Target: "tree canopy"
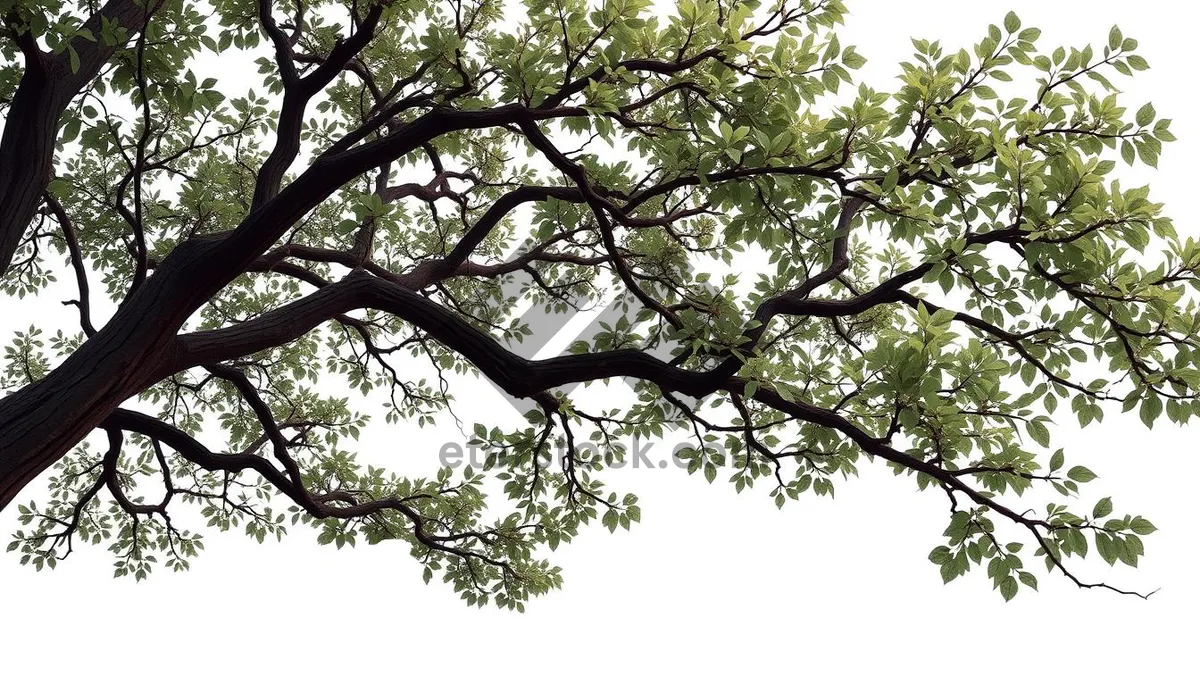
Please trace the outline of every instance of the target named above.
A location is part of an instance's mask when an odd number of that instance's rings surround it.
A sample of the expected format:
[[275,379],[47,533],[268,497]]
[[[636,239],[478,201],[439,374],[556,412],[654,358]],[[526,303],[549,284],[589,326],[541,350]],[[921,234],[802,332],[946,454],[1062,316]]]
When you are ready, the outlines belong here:
[[[25,563],[53,569],[80,541],[110,548],[117,576],[143,577],[157,565],[183,570],[204,545],[181,521],[264,539],[310,525],[323,545],[406,541],[428,580],[440,575],[471,603],[523,609],[526,599],[561,585],[552,552],[593,521],[613,531],[640,520],[639,500],[604,484],[605,471],[629,459],[629,440],[670,435],[692,441],[671,457],[694,473],[777,502],[830,495],[860,469],[893,470],[899,488],[926,490],[949,504],[944,541],[927,555],[947,582],[980,567],[1007,601],[1043,567],[1084,587],[1112,588],[1084,556],[1136,566],[1154,525],[1095,490],[1086,458],[1055,442],[1051,417],[1087,426],[1113,411],[1136,411],[1147,427],[1200,413],[1198,242],[1179,235],[1145,188],[1122,187],[1118,166],[1156,163],[1170,126],[1150,104],[1123,102],[1117,84],[1149,66],[1116,26],[1097,46],[1049,48],[1011,12],[967,46],[918,39],[896,82],[858,83],[863,50],[837,40],[846,9],[839,0],[681,0],[670,6],[642,0],[351,0],[114,0],[94,2],[1,0],[0,283],[10,298],[45,299],[68,285],[78,324],[66,331],[21,322],[0,371],[0,507],[17,506],[21,525],[9,546]],[[389,422],[398,441],[415,431],[460,435],[455,411],[481,380],[526,403],[523,421],[485,420],[469,430],[486,463],[453,467],[428,456],[371,454],[357,441],[367,422]],[[546,322],[609,299],[619,315],[560,354],[538,359],[518,344],[549,333]],[[21,491],[49,471],[49,494]]]

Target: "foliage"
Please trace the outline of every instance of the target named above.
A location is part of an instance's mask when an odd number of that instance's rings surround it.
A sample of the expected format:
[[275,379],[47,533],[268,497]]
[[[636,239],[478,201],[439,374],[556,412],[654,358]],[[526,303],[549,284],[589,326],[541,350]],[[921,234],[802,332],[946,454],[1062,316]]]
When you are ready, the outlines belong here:
[[[141,6],[144,32],[99,19],[100,33],[82,28],[86,3],[0,3],[10,41],[0,42],[0,101],[10,104],[33,50],[77,73],[90,62],[85,44],[104,43],[113,53],[63,110],[53,178],[2,282],[10,296],[35,299],[65,274],[77,284],[81,335],[24,330],[5,351],[4,386],[34,388],[51,369],[118,328],[123,308],[180,325],[174,348],[99,426],[105,438],[57,460],[48,501],[18,505],[23,526],[10,545],[31,565],[54,567],[77,539],[111,547],[118,575],[144,576],[156,562],[185,569],[201,538],[174,525],[168,512],[191,505],[210,529],[240,528],[261,542],[299,524],[315,527],[322,545],[406,540],[428,579],[441,574],[468,602],[516,608],[562,582],[547,554],[596,519],[611,531],[640,519],[639,502],[600,481],[627,441],[677,431],[696,437],[677,457],[694,473],[765,491],[777,502],[834,494],[835,484],[874,459],[951,504],[944,542],[928,555],[946,581],[982,567],[1006,600],[1037,582],[1028,553],[1086,587],[1069,564],[1088,553],[1136,567],[1153,524],[1083,490],[1097,475],[1053,444],[1053,423],[1069,411],[1086,427],[1114,409],[1183,424],[1200,410],[1196,240],[1180,237],[1145,188],[1123,188],[1117,166],[1156,163],[1171,124],[1147,104],[1122,102],[1111,80],[1147,69],[1134,41],[1115,28],[1099,47],[1048,48],[1011,13],[970,47],[917,40],[894,91],[855,82],[863,57],[835,34],[847,11],[838,0],[682,0],[668,9],[643,0],[526,0],[521,10],[490,0],[152,2]],[[520,426],[476,426],[475,438],[490,454],[485,470],[442,468],[421,479],[374,467],[384,456],[356,453],[369,414],[397,424],[395,435],[444,425],[474,373],[535,404]],[[529,362],[503,347],[537,329],[537,314],[613,293],[629,295],[621,322],[554,359]],[[561,384],[636,378],[635,398],[615,404],[598,383],[566,399]],[[99,278],[118,314],[93,326],[87,278]],[[196,304],[152,300],[169,279],[187,280]],[[221,74],[257,64],[253,88]],[[519,276],[527,286],[514,298],[502,287]]]

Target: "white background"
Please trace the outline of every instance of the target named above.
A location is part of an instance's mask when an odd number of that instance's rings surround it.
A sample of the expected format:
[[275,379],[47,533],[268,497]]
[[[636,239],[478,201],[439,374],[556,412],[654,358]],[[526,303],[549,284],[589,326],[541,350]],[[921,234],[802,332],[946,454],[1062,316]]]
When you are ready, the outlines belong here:
[[[564,589],[530,603],[526,615],[466,608],[446,586],[421,584],[419,568],[399,545],[352,549],[317,548],[307,531],[261,547],[233,534],[207,536],[207,550],[188,573],[157,572],[143,583],[112,579],[109,553],[85,547],[52,573],[21,568],[14,555],[0,557],[0,681],[100,684],[162,680],[168,683],[315,683],[320,680],[460,683],[476,675],[497,683],[545,683],[755,682],[773,680],[850,683],[1196,684],[1194,648],[1199,601],[1194,505],[1200,470],[1193,442],[1200,429],[1146,428],[1112,408],[1106,424],[1083,432],[1066,416],[1054,439],[1102,476],[1085,487],[1085,503],[1112,494],[1118,510],[1144,514],[1158,525],[1140,570],[1103,577],[1140,590],[1163,589],[1149,601],[1074,587],[1060,576],[1042,575],[1041,593],[1022,592],[1006,605],[981,573],[944,585],[926,557],[945,525],[945,498],[920,492],[879,465],[862,464],[863,479],[839,485],[836,500],[806,498],[777,512],[765,493],[735,495],[728,484],[709,485],[678,470],[622,471],[613,483],[642,497],[643,525],[611,536],[597,527],[555,555],[567,574]],[[1152,99],[1161,116],[1173,117],[1179,142],[1167,146],[1158,171],[1122,171],[1132,182],[1149,180],[1184,234],[1197,235],[1195,163],[1200,157],[1200,115],[1196,115],[1197,13],[1189,2],[987,2],[851,0],[852,15],[840,36],[871,61],[858,75],[879,88],[892,88],[897,63],[911,54],[910,35],[942,40],[949,47],[970,46],[1010,8],[1043,32],[1040,46],[1102,44],[1113,22],[1138,39],[1153,70],[1118,82],[1131,108]],[[435,443],[411,429],[393,427],[372,433],[363,455],[377,462],[435,459]],[[36,307],[4,304],[3,329],[25,327]],[[0,532],[12,530],[14,514],[0,514]],[[1092,581],[1110,570],[1102,565],[1085,568]]]

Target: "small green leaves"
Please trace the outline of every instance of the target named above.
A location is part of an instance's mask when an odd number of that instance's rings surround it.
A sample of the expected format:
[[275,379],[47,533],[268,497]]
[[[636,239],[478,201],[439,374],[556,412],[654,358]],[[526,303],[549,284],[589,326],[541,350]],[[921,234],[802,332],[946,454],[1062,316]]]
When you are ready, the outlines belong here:
[[929,560],[940,567],[939,571],[944,584],[966,573],[969,568],[970,564],[966,551],[961,549],[956,555],[946,546],[939,546],[930,553]]
[[1118,560],[1129,567],[1137,567],[1140,557],[1145,553],[1141,540],[1136,536],[1124,536],[1112,533],[1096,531],[1094,536],[1097,551],[1100,557],[1112,567]]
[[[834,33],[845,12],[836,0],[777,10],[754,2],[681,0],[674,13],[646,1],[527,3],[518,16],[486,2],[468,23],[433,2],[391,3],[366,48],[320,11],[285,29],[286,39],[317,59],[336,51],[349,62],[344,74],[304,62],[299,86],[244,2],[181,3],[143,32],[102,16],[94,33],[44,16],[29,21],[62,70],[93,69],[97,54],[116,54],[61,115],[54,172],[37,223],[0,286],[13,297],[35,296],[80,261],[103,282],[92,294],[109,313],[151,269],[158,280],[174,248],[228,233],[255,236],[253,270],[225,276],[192,290],[214,294],[186,324],[193,334],[252,328],[276,315],[294,329],[226,359],[245,383],[188,369],[138,391],[137,401],[183,433],[213,440],[212,455],[267,456],[290,473],[263,481],[211,471],[129,432],[117,479],[139,498],[175,479],[172,508],[194,505],[206,526],[263,541],[284,535],[286,519],[268,505],[294,497],[290,524],[312,526],[319,545],[396,542],[470,604],[523,610],[526,599],[560,586],[560,570],[538,556],[571,542],[588,523],[613,531],[641,520],[637,500],[603,484],[606,470],[679,468],[774,502],[832,495],[862,469],[890,469],[913,488],[952,496],[944,543],[928,554],[944,582],[983,569],[1005,602],[1038,583],[1021,556],[1040,555],[1054,572],[1088,554],[1136,566],[1151,524],[1086,491],[1096,474],[1049,449],[1068,408],[1086,428],[1115,408],[1181,424],[1200,411],[1200,334],[1192,313],[1200,280],[1200,243],[1176,230],[1149,189],[1119,183],[1116,161],[1154,166],[1173,133],[1149,102],[1135,110],[1119,93],[1125,79],[1149,66],[1116,26],[1092,46],[1039,49],[1040,32],[1010,12],[971,41],[915,39],[896,84],[852,81],[865,59]],[[142,579],[155,563],[182,569],[201,544],[160,517],[97,498],[71,537],[111,547],[117,575]],[[46,505],[18,506],[19,536],[8,548],[36,568],[54,568],[53,540],[90,487],[103,454],[91,446],[60,461]],[[400,427],[391,447],[406,454],[418,446],[403,431],[444,429],[442,464],[405,478],[359,460],[366,406]],[[43,379],[84,344],[83,332],[18,333],[2,353],[0,395]],[[504,403],[468,377],[491,377],[532,404],[511,421],[459,419],[460,399]],[[543,348],[579,306],[613,297],[598,325],[556,351]],[[247,89],[208,66],[225,51],[250,52],[259,72]],[[597,391],[632,359],[636,373],[616,404]],[[340,314],[309,319],[286,315],[349,293]],[[632,441],[689,442],[650,457]],[[109,206],[124,196],[145,226]],[[562,380],[583,382],[577,390],[545,390]],[[130,49],[140,35],[152,50]]]

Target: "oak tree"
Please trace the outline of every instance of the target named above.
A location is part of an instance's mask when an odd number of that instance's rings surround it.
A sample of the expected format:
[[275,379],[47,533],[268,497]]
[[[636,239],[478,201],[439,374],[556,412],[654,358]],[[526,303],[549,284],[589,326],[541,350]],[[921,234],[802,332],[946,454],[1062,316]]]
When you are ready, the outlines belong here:
[[[672,458],[698,474],[776,500],[826,496],[860,469],[893,470],[899,488],[924,490],[949,503],[945,540],[928,555],[947,581],[981,567],[1007,600],[1043,566],[1083,587],[1109,587],[1081,557],[1136,566],[1153,525],[1094,492],[1086,457],[1054,442],[1050,417],[1088,425],[1115,411],[1137,411],[1147,427],[1200,413],[1200,313],[1195,302],[1200,245],[1176,232],[1146,189],[1121,186],[1118,166],[1156,163],[1170,126],[1149,104],[1125,102],[1113,83],[1149,66],[1117,27],[1096,46],[1049,48],[1011,12],[969,46],[919,40],[894,82],[859,84],[852,73],[866,60],[835,33],[846,11],[839,0],[600,0],[209,0],[0,0],[0,284],[11,299],[44,299],[49,313],[69,287],[72,327],[13,321],[0,382],[0,507],[18,507],[20,526],[8,548],[37,568],[54,567],[81,541],[110,548],[118,575],[145,576],[156,564],[182,570],[203,545],[195,528],[240,529],[261,541],[297,526],[315,526],[320,544],[405,541],[428,579],[441,575],[471,603],[516,607],[561,583],[551,552],[594,520],[612,530],[640,519],[639,501],[602,483],[634,437],[690,436]],[[488,454],[482,468],[442,466],[431,456],[380,453],[357,441],[367,422],[385,422],[398,442],[415,431],[459,435],[454,411],[482,382],[482,376],[529,411],[473,426],[473,441]],[[561,354],[535,360],[517,344],[545,333],[549,314],[569,315],[607,297],[620,315]],[[45,473],[49,490],[23,489]]]

